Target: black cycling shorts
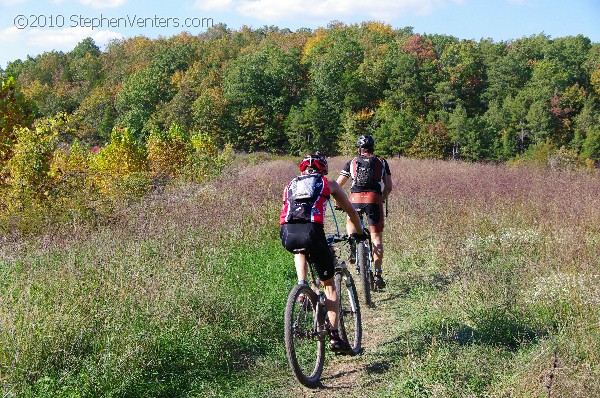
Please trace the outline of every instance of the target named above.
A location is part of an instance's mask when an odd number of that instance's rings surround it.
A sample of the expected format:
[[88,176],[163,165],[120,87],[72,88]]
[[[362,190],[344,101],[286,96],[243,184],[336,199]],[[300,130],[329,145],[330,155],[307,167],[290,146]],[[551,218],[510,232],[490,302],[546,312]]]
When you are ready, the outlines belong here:
[[281,226],[280,235],[282,243],[286,250],[292,252],[299,249],[305,249],[307,250],[314,265],[320,281],[325,281],[333,277],[335,271],[334,258],[327,244],[323,226],[315,223],[286,223]]
[[362,212],[366,214],[368,226],[370,226],[373,232],[382,232],[383,230],[384,222],[382,205],[375,203],[353,203],[353,207],[360,213]]

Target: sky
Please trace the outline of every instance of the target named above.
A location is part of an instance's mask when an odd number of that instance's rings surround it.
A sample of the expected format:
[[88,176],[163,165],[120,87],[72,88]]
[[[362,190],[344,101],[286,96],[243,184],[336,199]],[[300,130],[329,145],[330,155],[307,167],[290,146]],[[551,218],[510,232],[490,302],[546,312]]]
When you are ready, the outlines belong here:
[[349,24],[367,21],[382,21],[396,28],[412,27],[415,33],[445,34],[461,39],[492,39],[497,42],[544,34],[552,39],[582,34],[595,43],[600,43],[600,0],[324,0],[197,0],[146,2],[139,0],[0,0],[0,68],[5,68],[8,62],[54,50],[68,52],[79,42],[87,37],[92,37],[101,50],[112,40],[142,35],[150,38],[167,37],[186,31],[194,35],[204,32],[211,26],[221,23],[234,30],[247,26],[254,28],[273,26],[292,29],[325,27],[334,20]]

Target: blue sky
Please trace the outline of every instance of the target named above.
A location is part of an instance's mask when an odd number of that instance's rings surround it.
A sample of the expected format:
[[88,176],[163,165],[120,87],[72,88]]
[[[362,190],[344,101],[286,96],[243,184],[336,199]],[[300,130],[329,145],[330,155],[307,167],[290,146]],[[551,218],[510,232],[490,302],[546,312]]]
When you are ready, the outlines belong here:
[[435,33],[451,35],[461,39],[473,39],[490,38],[496,41],[509,40],[543,33],[553,38],[582,34],[596,43],[600,42],[600,0],[325,0],[197,0],[146,2],[139,0],[0,0],[0,67],[4,68],[9,61],[54,50],[69,51],[83,38],[92,37],[102,50],[110,40],[142,35],[152,38],[160,36],[166,37],[185,31],[195,34],[205,31],[208,24],[223,23],[235,30],[244,25],[256,28],[266,25],[273,25],[294,30],[305,27],[314,29],[335,20],[349,24],[372,20],[383,21],[395,28],[412,27],[415,33]]

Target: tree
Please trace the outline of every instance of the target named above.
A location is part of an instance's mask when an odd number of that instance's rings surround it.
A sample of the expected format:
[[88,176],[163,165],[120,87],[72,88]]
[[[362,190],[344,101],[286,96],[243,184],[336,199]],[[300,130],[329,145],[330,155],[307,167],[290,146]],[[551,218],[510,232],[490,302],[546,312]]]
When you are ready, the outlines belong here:
[[335,142],[336,137],[327,130],[328,123],[326,111],[315,97],[310,97],[297,106],[292,107],[285,122],[285,129],[291,153],[302,155],[308,152],[319,150],[326,154],[336,154],[337,150]]
[[115,106],[119,114],[116,124],[129,128],[134,135],[138,139],[146,136],[150,129],[149,120],[159,104],[170,101],[176,91],[171,83],[171,77],[174,73],[188,68],[193,53],[190,45],[185,43],[172,45],[159,42],[160,46],[152,56],[151,62],[144,68],[124,79],[121,90],[117,95]]
[[501,101],[508,96],[515,96],[530,78],[531,72],[531,68],[528,62],[528,55],[507,43],[504,56],[497,57],[487,70],[488,81],[488,85],[482,96],[488,102],[495,100]]
[[385,156],[393,156],[406,154],[413,142],[418,130],[418,124],[417,120],[411,112],[395,109],[389,102],[384,102],[377,110],[375,117],[377,126],[372,135],[377,142],[378,152]]
[[98,57],[101,53],[99,48],[91,37],[87,37],[87,38],[78,43],[75,47],[69,54],[74,58],[84,58],[89,55],[93,57]]
[[29,127],[33,120],[33,113],[31,105],[25,98],[18,88],[13,77],[9,77],[2,81],[0,88],[0,183],[2,183],[4,174],[3,167],[12,156],[17,137],[15,130],[20,127]]
[[283,122],[298,94],[301,76],[298,60],[299,53],[285,51],[278,47],[268,45],[255,52],[244,56],[233,62],[226,70],[223,77],[223,93],[229,104],[230,108],[238,117],[238,121],[248,136],[243,138],[237,143],[237,147],[250,150],[265,149],[279,151],[285,146],[283,131]]
[[600,161],[600,129],[597,128],[592,130],[588,131],[587,135],[583,143],[581,153],[581,157],[593,160],[593,161],[598,162]]
[[541,101],[535,101],[530,107],[525,118],[526,118],[528,128],[532,136],[534,145],[546,141],[550,133],[552,126],[552,117],[545,102]]
[[342,130],[341,125],[343,117],[347,111],[354,112],[366,107],[370,103],[369,92],[366,88],[366,83],[362,80],[359,69],[364,60],[364,48],[360,42],[358,29],[339,24],[326,32],[318,31],[315,40],[308,40],[303,52],[304,56],[302,60],[308,69],[308,93],[315,98],[328,115],[328,125],[326,130],[332,134],[337,134]]
[[418,133],[412,143],[411,147],[408,152],[408,154],[416,158],[444,159],[450,154],[451,140],[446,127],[440,122],[435,122],[437,123],[427,125],[427,127]]
[[440,66],[446,78],[446,82],[450,83],[449,88],[456,98],[462,101],[469,114],[480,114],[483,108],[480,98],[486,80],[484,70],[483,56],[476,42],[463,40],[463,41],[446,46],[440,59]]
[[490,156],[492,159],[507,160],[515,155],[517,146],[514,134],[510,133],[511,129],[510,112],[504,107],[502,102],[495,98],[490,104],[487,111],[482,118],[483,127],[490,138]]
[[196,98],[192,105],[193,123],[195,130],[210,137],[219,145],[223,145],[229,141],[233,142],[235,138],[233,135],[228,133],[234,129],[231,127],[234,123],[231,119],[227,109],[228,103],[224,97],[220,87],[213,87],[205,90]]

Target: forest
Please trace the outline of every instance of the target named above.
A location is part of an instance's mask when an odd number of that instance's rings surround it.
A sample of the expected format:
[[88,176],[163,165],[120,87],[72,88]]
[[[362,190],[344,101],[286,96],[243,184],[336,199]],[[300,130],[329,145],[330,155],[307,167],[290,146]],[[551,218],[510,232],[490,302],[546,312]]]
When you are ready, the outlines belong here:
[[272,27],[230,29],[221,24],[195,36],[188,33],[151,39],[142,36],[113,41],[101,50],[90,37],[82,41],[70,52],[49,52],[8,63],[2,73],[0,104],[0,187],[6,200],[0,207],[20,207],[32,197],[48,198],[69,184],[107,193],[117,184],[143,189],[151,181],[183,175],[193,179],[210,174],[210,169],[220,169],[233,152],[262,152],[297,155],[317,149],[330,156],[352,153],[358,134],[373,133],[379,154],[386,156],[501,162],[531,161],[558,169],[594,168],[600,158],[600,46],[582,35],[556,38],[541,34],[496,43],[493,39],[461,40],[444,34],[416,34],[410,26],[398,30],[378,21],[349,25],[334,21],[324,28],[291,30]]
[[9,63],[3,71],[3,81],[13,76],[33,119],[48,118],[64,112],[70,119],[61,132],[68,144],[76,138],[90,146],[106,144],[114,127],[127,127],[140,142],[155,129],[164,131],[175,124],[187,132],[205,132],[221,145],[231,143],[235,149],[250,151],[260,150],[298,154],[319,147],[332,155],[342,152],[358,133],[369,132],[376,137],[381,154],[444,158],[506,160],[523,153],[529,147],[547,143],[574,151],[586,158],[597,159],[600,116],[600,46],[582,35],[553,39],[542,34],[506,42],[459,40],[451,36],[415,34],[412,28],[396,29],[378,22],[366,22],[359,25],[330,24],[326,29],[292,31],[275,27],[230,29],[220,24],[194,37],[188,33],[152,40],[141,36],[112,42],[102,52],[90,37],[82,41],[69,53],[50,52]]

